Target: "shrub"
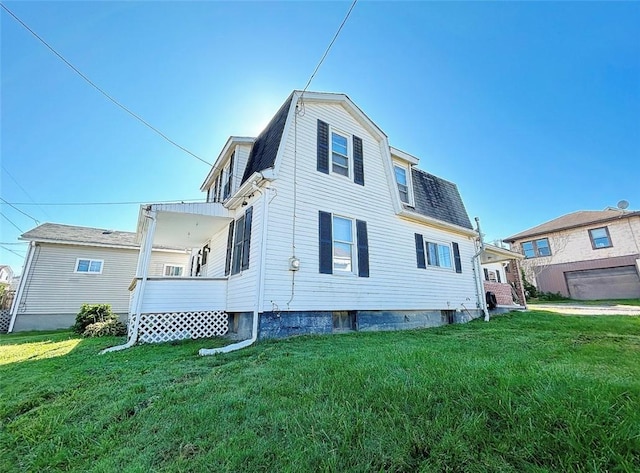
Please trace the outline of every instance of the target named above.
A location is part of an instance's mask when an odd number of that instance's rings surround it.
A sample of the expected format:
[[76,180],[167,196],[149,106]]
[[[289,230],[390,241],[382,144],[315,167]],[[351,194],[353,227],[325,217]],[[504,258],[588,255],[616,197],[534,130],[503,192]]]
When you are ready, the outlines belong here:
[[118,321],[118,316],[112,312],[110,304],[83,304],[79,313],[77,314],[75,323],[72,328],[75,333],[83,334],[88,326],[100,322],[107,322],[113,320]]
[[82,334],[85,337],[120,336],[126,335],[127,329],[125,324],[115,319],[111,319],[106,321],[93,323],[88,325]]
[[538,300],[541,301],[559,301],[568,300],[569,298],[562,295],[558,292],[554,293],[548,292],[539,292],[538,295]]
[[536,298],[538,295],[538,291],[536,287],[529,282],[526,278],[525,273],[523,269],[521,269],[521,274],[526,298]]

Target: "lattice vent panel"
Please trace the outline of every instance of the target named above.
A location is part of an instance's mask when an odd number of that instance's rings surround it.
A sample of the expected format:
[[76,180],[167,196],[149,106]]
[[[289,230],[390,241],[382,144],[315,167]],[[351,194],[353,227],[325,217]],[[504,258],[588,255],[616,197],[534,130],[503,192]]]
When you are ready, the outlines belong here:
[[192,311],[188,312],[156,313],[141,313],[138,335],[138,343],[156,343],[176,340],[206,338],[225,335],[228,331],[228,315],[223,311]]
[[0,333],[7,333],[10,323],[10,310],[8,309],[3,309],[1,310],[0,311]]

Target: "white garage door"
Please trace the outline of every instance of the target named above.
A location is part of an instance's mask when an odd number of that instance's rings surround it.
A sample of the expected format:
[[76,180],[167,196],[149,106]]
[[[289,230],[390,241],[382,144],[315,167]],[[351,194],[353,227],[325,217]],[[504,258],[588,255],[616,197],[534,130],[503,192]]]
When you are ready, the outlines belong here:
[[567,272],[565,274],[569,291],[571,298],[584,300],[603,299],[615,299],[640,298],[640,278],[634,265],[613,268],[597,269]]

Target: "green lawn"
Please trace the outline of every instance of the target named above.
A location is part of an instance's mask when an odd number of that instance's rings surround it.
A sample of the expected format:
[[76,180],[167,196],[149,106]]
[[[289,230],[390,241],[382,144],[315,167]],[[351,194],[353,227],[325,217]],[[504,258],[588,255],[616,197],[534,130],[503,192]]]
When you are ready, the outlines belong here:
[[297,338],[263,343],[236,353],[200,358],[197,349],[223,343],[217,340],[135,347],[126,351],[99,356],[100,349],[116,343],[117,339],[80,339],[68,332],[0,336],[0,472],[51,471],[113,472],[185,471],[274,472],[288,471],[563,472],[640,472],[640,317],[568,317],[541,312],[500,315],[487,324],[481,321],[426,330]]
[[596,305],[613,306],[617,305],[640,306],[640,299],[619,299],[597,300],[580,300],[566,299],[550,301],[543,301],[535,299],[531,299],[527,301],[533,304],[550,304],[554,305],[559,304],[568,304],[589,305],[591,306]]

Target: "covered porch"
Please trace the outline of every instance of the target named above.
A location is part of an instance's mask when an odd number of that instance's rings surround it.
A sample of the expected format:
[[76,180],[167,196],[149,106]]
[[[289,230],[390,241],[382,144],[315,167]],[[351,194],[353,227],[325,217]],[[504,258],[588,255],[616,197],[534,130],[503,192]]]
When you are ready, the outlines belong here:
[[[521,273],[520,262],[524,257],[520,254],[508,249],[486,244],[484,250],[479,258],[484,269],[484,276],[483,285],[489,308],[492,312],[507,312],[511,310],[521,310],[526,309],[526,302]],[[496,278],[490,277],[491,272],[486,268],[497,265],[504,269],[504,279],[498,274]],[[495,298],[494,303],[490,303],[490,292]]]
[[[153,204],[141,207],[139,215],[137,233],[141,245],[136,275],[130,286],[129,335],[130,342],[160,342],[190,338],[201,338],[224,335],[228,332],[228,316],[226,312],[227,277],[214,278],[206,277],[201,268],[206,263],[207,243],[213,235],[227,227],[231,219],[229,212],[221,203],[187,203]],[[183,249],[191,251],[191,265],[178,275],[159,277],[149,277],[149,267],[151,250]]]

